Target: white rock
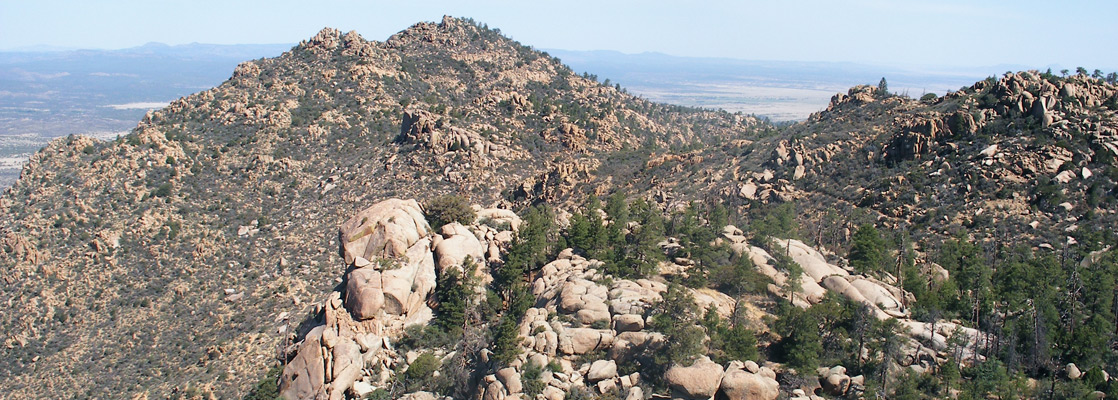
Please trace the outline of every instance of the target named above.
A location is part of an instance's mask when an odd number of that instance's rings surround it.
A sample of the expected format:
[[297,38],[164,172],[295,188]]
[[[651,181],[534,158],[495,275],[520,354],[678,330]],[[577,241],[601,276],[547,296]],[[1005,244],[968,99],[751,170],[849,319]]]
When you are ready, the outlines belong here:
[[632,386],[629,390],[625,400],[643,400],[644,397],[642,388],[639,386]]
[[346,264],[352,264],[357,256],[371,259],[376,257],[391,258],[403,256],[407,249],[429,232],[430,228],[418,203],[414,200],[388,199],[375,204],[363,210],[339,226],[339,236],[342,241]]
[[723,375],[723,366],[712,362],[709,358],[703,357],[690,366],[682,367],[677,365],[670,368],[665,372],[663,379],[673,390],[689,397],[699,399],[712,397],[719,388]]
[[376,387],[369,383],[363,380],[359,380],[354,382],[351,388],[351,390],[356,398],[363,398],[372,393],[376,390]]
[[1071,181],[1075,177],[1075,173],[1070,170],[1066,170],[1061,172],[1055,176],[1055,180],[1061,183],[1067,183]]
[[593,383],[606,379],[612,379],[617,377],[617,366],[615,360],[595,360],[590,366],[586,375],[588,380]]
[[985,157],[990,158],[994,157],[998,149],[998,145],[997,144],[993,144],[980,151],[980,155]]

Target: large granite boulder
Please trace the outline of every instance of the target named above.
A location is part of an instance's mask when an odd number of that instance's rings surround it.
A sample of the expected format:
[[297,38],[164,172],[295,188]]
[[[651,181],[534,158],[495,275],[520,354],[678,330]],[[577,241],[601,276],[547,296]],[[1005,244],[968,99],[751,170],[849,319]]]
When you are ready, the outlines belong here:
[[353,264],[357,256],[366,259],[400,257],[421,238],[428,235],[430,228],[418,203],[414,200],[387,199],[363,210],[339,226],[339,238],[342,245],[342,254],[347,264]]
[[436,240],[434,249],[440,274],[448,268],[456,268],[460,270],[468,257],[473,262],[481,264],[485,262],[485,252],[488,246],[483,246],[480,240],[466,227],[457,222],[453,222],[442,227],[440,239]]
[[708,399],[715,395],[720,386],[724,371],[722,366],[713,362],[708,358],[704,357],[687,367],[676,365],[666,371],[663,378],[676,395],[690,399]]
[[382,284],[381,272],[372,268],[358,268],[350,272],[347,277],[345,302],[354,319],[361,320],[373,318],[382,310],[385,300]]
[[320,326],[311,330],[306,336],[295,357],[288,362],[280,378],[280,394],[284,399],[291,400],[314,398],[323,388],[326,382],[325,372],[326,368],[326,363],[321,350],[322,346],[321,339],[324,326]]
[[742,369],[730,369],[725,374],[722,379],[719,390],[719,399],[736,400],[775,400],[779,395],[779,383],[774,379]]

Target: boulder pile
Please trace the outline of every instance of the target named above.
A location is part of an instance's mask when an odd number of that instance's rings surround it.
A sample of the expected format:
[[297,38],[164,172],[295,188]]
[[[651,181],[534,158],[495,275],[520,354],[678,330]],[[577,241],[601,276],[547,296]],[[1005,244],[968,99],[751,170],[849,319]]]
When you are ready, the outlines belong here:
[[[482,225],[466,226],[456,222],[442,226],[438,233],[431,229],[418,203],[414,200],[387,199],[362,210],[339,226],[340,251],[347,268],[341,291],[332,291],[318,312],[320,324],[308,330],[299,342],[287,350],[295,355],[284,368],[280,381],[280,393],[286,399],[343,399],[347,392],[359,397],[368,393],[388,378],[382,373],[413,358],[399,355],[392,347],[391,340],[400,336],[407,325],[427,325],[434,316],[428,303],[434,293],[437,274],[453,269],[461,270],[468,260],[484,267],[487,248],[496,252],[495,257],[511,238],[511,233]],[[483,277],[490,276],[485,268],[476,268],[474,272]],[[411,398],[430,398],[430,394],[412,393]],[[519,220],[497,212],[490,212],[503,217],[519,224]],[[500,237],[510,238],[501,243]]]

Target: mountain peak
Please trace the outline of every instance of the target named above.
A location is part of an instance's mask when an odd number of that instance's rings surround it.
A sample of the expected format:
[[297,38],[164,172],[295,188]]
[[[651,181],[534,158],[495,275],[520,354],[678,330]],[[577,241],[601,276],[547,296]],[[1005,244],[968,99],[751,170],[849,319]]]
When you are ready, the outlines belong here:
[[310,39],[301,43],[301,45],[322,47],[328,49],[333,49],[337,47],[341,38],[341,33],[338,29],[330,27],[325,27]]

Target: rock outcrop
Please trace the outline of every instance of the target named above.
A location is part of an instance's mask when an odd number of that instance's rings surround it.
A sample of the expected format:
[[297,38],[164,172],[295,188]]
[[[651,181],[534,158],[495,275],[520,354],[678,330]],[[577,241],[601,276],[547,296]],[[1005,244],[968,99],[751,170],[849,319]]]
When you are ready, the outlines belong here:
[[296,347],[295,355],[285,367],[280,378],[280,395],[286,399],[343,399],[344,395],[360,377],[365,365],[379,358],[382,345],[389,340],[382,335],[385,331],[380,324],[356,321],[341,304],[339,293],[333,291],[323,310],[325,324],[312,328]]
[[477,133],[456,127],[443,126],[437,118],[428,111],[412,109],[405,111],[402,118],[400,136],[401,141],[408,143],[413,143],[424,147],[437,154],[441,154],[456,151],[464,151],[479,155],[486,155],[494,150],[495,145],[486,140]]
[[433,315],[426,301],[435,288],[435,265],[428,224],[415,200],[388,199],[377,203],[344,222],[339,229],[339,238],[343,239],[342,256],[350,266],[345,278],[344,292],[331,292],[322,309],[322,324],[310,330],[297,345],[294,358],[285,366],[280,382],[281,395],[288,399],[341,399],[362,375],[366,365],[381,357],[380,350],[408,324],[427,324]]
[[773,400],[779,397],[780,393],[775,372],[768,368],[758,366],[752,360],[745,363],[731,362],[722,378],[716,398],[731,400]]
[[339,226],[339,238],[342,245],[342,254],[347,264],[354,264],[357,256],[368,260],[376,258],[391,259],[402,257],[420,238],[428,235],[430,228],[418,203],[414,200],[406,200],[390,199],[376,204],[360,212]]
[[487,246],[483,246],[481,241],[469,229],[457,222],[442,226],[441,233],[435,240],[434,249],[437,260],[438,272],[442,273],[449,268],[454,268],[460,271],[468,259],[477,265],[486,261],[485,253]]
[[724,368],[720,365],[713,362],[708,358],[703,357],[689,366],[673,366],[666,371],[663,378],[675,394],[682,397],[692,399],[710,399],[718,390],[723,379]]

